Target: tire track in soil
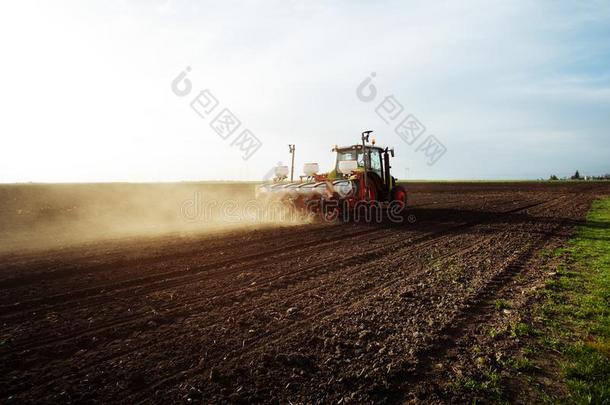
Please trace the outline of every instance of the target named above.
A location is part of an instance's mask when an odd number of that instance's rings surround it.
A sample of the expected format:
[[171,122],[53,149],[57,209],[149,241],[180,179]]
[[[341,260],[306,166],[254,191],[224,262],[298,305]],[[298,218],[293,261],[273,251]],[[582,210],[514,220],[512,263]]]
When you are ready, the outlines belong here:
[[[323,309],[296,323],[291,324],[254,339],[256,341],[266,337],[280,336],[252,347],[253,350],[260,349],[266,346],[272,346],[282,340],[286,340],[301,333],[306,325],[311,324],[311,321],[324,315],[336,313],[338,309],[344,308],[344,312],[351,307],[356,307],[362,302],[370,299],[370,296],[374,296],[379,292],[392,285],[396,282],[396,279],[391,279],[370,291],[368,291],[366,296],[357,301],[350,301],[347,305],[343,304],[337,304],[332,306],[327,309]],[[444,260],[453,256],[464,253],[476,247],[482,242],[498,236],[498,234],[484,236],[465,248],[460,248],[452,252],[447,253],[433,259],[435,261]],[[206,368],[194,368],[196,369],[182,370],[177,373],[177,377],[186,376],[195,372],[203,371]],[[161,384],[156,384],[151,388],[159,388],[163,385],[173,380],[172,376],[164,378]],[[427,263],[418,262],[418,270],[425,270]],[[421,274],[417,273],[408,275],[407,279],[414,279]],[[293,332],[285,333],[288,329],[295,329]],[[550,206],[558,205],[555,201]],[[515,209],[510,211],[516,212],[521,209]],[[137,402],[140,403],[147,400],[144,399]],[[133,400],[133,394],[128,398]],[[246,350],[250,346],[245,346]],[[401,281],[405,280],[404,276]],[[149,391],[148,387],[145,391]],[[531,208],[531,205],[526,208]]]
[[[31,272],[23,277],[16,277],[5,279],[0,279],[0,288],[4,289],[15,288],[28,285],[32,282],[38,282],[42,277],[47,281],[65,276],[76,275],[81,276],[97,271],[111,269],[116,272],[116,266],[120,269],[131,265],[148,264],[157,264],[184,257],[185,251],[174,253],[166,253],[154,256],[129,258],[107,261],[103,263],[88,264],[65,268],[65,260],[59,262],[59,271],[48,267],[49,263],[44,262],[52,259],[29,259],[35,263],[27,263],[28,266],[43,267],[47,271]],[[303,235],[297,233],[310,234],[316,238],[321,230],[328,231],[331,226],[344,233],[344,227],[340,224],[326,224],[312,224],[304,225],[307,229],[302,230],[291,228],[282,229],[279,233],[264,229],[260,231],[267,234],[254,242],[260,244],[271,241],[276,241],[283,236],[292,239],[302,239]],[[224,250],[233,248],[242,241],[234,241],[230,234],[221,236],[221,245]],[[106,258],[107,253],[92,252],[83,257],[77,257],[81,260],[98,260]],[[463,201],[457,200],[420,204],[416,207],[438,204],[449,204],[449,208],[455,204]],[[211,237],[202,237],[201,242],[210,241]],[[191,247],[195,242],[187,242],[187,247]],[[25,263],[20,263],[15,267],[24,267]],[[499,199],[491,202],[505,202],[505,200]],[[6,266],[1,268],[2,272],[6,271]],[[90,249],[95,249],[100,247],[94,246]],[[25,254],[26,258],[33,254]],[[113,248],[121,253],[120,249]],[[213,240],[214,244],[219,241]],[[145,242],[138,242],[144,244]]]
[[[275,249],[255,253],[237,258],[228,258],[215,262],[198,265],[194,270],[177,270],[145,277],[130,279],[118,283],[102,285],[70,292],[13,304],[0,306],[0,310],[3,314],[0,319],[4,319],[7,315],[20,314],[38,305],[63,304],[70,304],[82,298],[90,299],[90,300],[107,298],[112,295],[107,293],[114,291],[122,291],[133,286],[140,288],[146,282],[152,284],[180,278],[198,276],[207,270],[218,270],[214,274],[226,271],[224,267],[236,264],[253,265],[247,261],[262,259],[263,261],[271,257],[275,254],[286,254],[287,249],[303,247],[313,247],[344,239],[345,235],[341,234],[322,239],[315,239],[308,242],[301,242]],[[371,230],[362,230],[348,236],[355,237],[368,234]],[[142,293],[147,294],[155,290],[147,290]],[[379,229],[384,232],[387,229]]]
[[[342,308],[347,308],[358,305],[362,301],[368,299],[368,295],[358,300],[350,300],[347,304],[343,302],[332,305],[319,304],[322,308],[297,321],[275,329],[271,332],[264,333],[248,340],[248,343],[243,345],[242,348],[247,351],[253,351],[269,345],[273,345],[281,340],[288,339],[292,336],[302,333],[302,329],[309,325],[315,320],[323,319],[325,315],[330,315]],[[195,373],[205,371],[207,367],[200,368],[192,368],[185,370],[180,370],[176,374],[165,377],[146,388],[146,392],[140,393],[142,395],[166,385],[172,382],[176,382],[180,381],[182,377],[187,378]],[[328,288],[325,286],[321,286],[313,289],[306,287],[301,293],[294,294],[286,297],[284,301],[289,301],[293,302],[302,295],[316,292],[321,289]],[[369,295],[373,295],[382,290],[395,283],[397,279],[391,279],[366,292]],[[406,279],[414,279],[421,275],[421,271],[425,269],[426,262],[418,262],[415,272],[409,275]],[[138,393],[135,393],[126,398],[137,403],[146,402],[146,399],[137,399]],[[367,268],[362,268],[359,272],[346,274],[346,276],[358,276],[362,273],[367,271]],[[267,303],[253,310],[237,315],[238,316],[246,315],[267,305]],[[434,241],[435,243],[449,236],[444,234],[442,237]],[[452,257],[453,253],[446,253],[445,257]],[[459,253],[466,249],[459,248],[455,253]],[[476,241],[470,248],[479,243],[481,241]],[[207,329],[217,325],[213,324],[204,329]],[[218,359],[205,359],[213,362]],[[217,356],[222,358],[222,353]],[[430,246],[425,244],[424,248]]]
[[[128,350],[117,354],[99,359],[95,364],[89,365],[78,371],[80,372],[84,372],[95,369],[97,365],[105,362],[114,360],[139,350],[145,347],[151,347],[149,342],[145,342],[144,344],[132,347]],[[269,305],[268,301],[263,303],[248,310],[234,315],[236,316],[245,315],[249,313],[253,313],[260,309]],[[173,335],[166,339],[155,343],[154,346],[160,346],[170,341],[178,339]],[[222,320],[206,326],[202,329],[199,329],[203,332],[205,330],[210,329],[225,321]],[[52,386],[57,381],[66,377],[61,375],[45,384],[45,386]],[[312,292],[312,288],[306,286],[301,292],[301,294],[306,294]],[[283,299],[288,300],[300,294],[295,294]],[[9,393],[13,395],[21,391],[19,390],[14,390]],[[314,290],[324,288],[324,286],[320,286]]]
[[[391,230],[383,228],[372,231],[368,230],[357,232],[349,236],[350,238],[364,236],[371,242],[370,236],[380,233],[389,234],[390,239],[398,239],[385,247],[381,253],[379,247],[374,247],[353,258],[356,262],[361,257],[365,257],[372,252],[378,252],[382,255],[390,251],[396,246],[404,242],[401,238],[402,234],[397,234]],[[480,221],[474,221],[451,227],[438,231],[433,232],[408,242],[413,245],[434,238],[447,232],[454,232],[455,230],[483,223],[485,220]],[[283,273],[260,279],[254,279],[253,281],[265,283],[274,281],[279,278],[289,276],[295,274],[305,273],[312,269],[315,270],[321,267],[315,262],[313,266],[299,269],[287,273]],[[506,214],[520,211],[545,203],[543,202],[537,202],[526,206],[505,211],[499,214]],[[326,266],[336,265],[340,266],[348,264],[352,261],[351,257],[346,263],[342,258],[329,262],[325,260],[323,264]],[[221,269],[218,272],[224,276],[244,270],[240,267],[228,271]],[[327,242],[332,245],[332,243],[338,241],[344,243],[345,239],[340,236],[338,237],[333,237],[321,243]],[[167,290],[177,287],[171,284],[166,286],[160,290],[155,290],[155,292]],[[245,286],[240,286],[230,290],[229,293],[242,290]],[[387,238],[388,234],[380,237],[372,238],[372,240],[381,240]],[[180,301],[179,307],[192,302],[189,301]],[[200,297],[194,298],[197,302],[210,296]],[[244,266],[250,267],[256,263],[244,263]],[[290,255],[302,254],[304,252],[291,252]],[[319,246],[316,246],[315,251],[319,251]],[[158,309],[167,309],[164,307],[158,307]],[[219,297],[225,296],[229,294],[224,294]],[[267,261],[265,257],[264,261]]]
[[[508,211],[505,212],[509,213],[507,212],[513,212],[518,211],[524,209],[526,209],[532,206],[538,205],[544,203],[543,201],[542,203],[538,203],[521,207],[519,208],[512,209]],[[462,226],[457,226],[460,227]],[[462,251],[464,250],[463,248]],[[498,214],[500,214],[499,212]]]
[[[488,219],[486,218],[481,221],[474,221],[470,223],[462,224],[426,235],[420,238],[423,241],[433,238],[429,243],[425,244],[425,246],[432,245],[447,237],[453,236],[458,228],[473,226],[484,222]],[[498,215],[502,215],[515,212],[546,203],[546,201],[530,204],[495,214]],[[325,313],[329,313],[341,306],[336,304],[329,309],[313,315],[307,319],[312,319]],[[125,355],[129,353],[122,353],[102,360],[100,362],[108,361]],[[391,280],[379,287],[380,289],[384,288],[395,281]],[[128,352],[133,352],[142,348],[143,346],[133,348]],[[311,288],[307,288],[301,293],[306,293],[311,292]],[[285,298],[285,300],[292,299],[296,296],[292,295]],[[245,313],[253,312],[260,308],[256,308]],[[281,333],[281,330],[272,334],[274,335]],[[458,252],[462,252],[466,249],[459,249]],[[289,324],[286,328],[294,327]],[[481,241],[477,241],[473,245],[477,244]],[[363,267],[364,271],[366,271],[367,267]],[[208,327],[212,327],[217,324],[213,324]],[[262,336],[258,338],[261,339],[266,336]],[[89,367],[94,369],[95,365]],[[410,248],[414,245],[409,245],[408,248]],[[454,232],[446,233],[449,231],[453,231]],[[371,260],[376,260],[376,257]],[[363,263],[356,263],[361,265]],[[365,263],[369,262],[368,259]],[[260,306],[266,305],[265,303]],[[445,256],[451,256],[449,254]],[[160,342],[161,345],[164,342]],[[319,287],[323,288],[324,286]]]
[[[332,262],[317,263],[309,267],[298,269],[294,271],[286,273],[281,273],[262,280],[261,283],[271,283],[281,278],[285,278],[291,275],[300,275],[334,266],[341,268],[349,267],[355,265],[361,265],[370,261],[376,260],[383,254],[376,254],[372,258],[370,254],[377,251],[379,249],[372,248],[356,257],[351,257],[348,259],[339,259]],[[94,335],[101,331],[127,325],[132,322],[126,321],[120,321],[115,323],[107,324],[101,327],[88,330],[79,334],[60,338],[56,340],[40,342],[40,339],[33,338],[32,341],[38,341],[41,343],[33,347],[28,340],[13,349],[17,350],[24,349],[32,350],[45,348],[73,340],[83,336]],[[175,307],[181,307],[185,304],[200,302],[212,298],[220,298],[228,296],[233,293],[241,291],[245,288],[241,286],[232,289],[221,295],[211,295],[203,298],[197,297],[190,301],[181,300]],[[439,237],[432,240],[428,241],[428,237],[435,236],[436,232],[420,238],[426,243],[419,245],[419,241],[412,242],[419,248],[423,248],[434,245],[449,235],[438,235]],[[236,315],[241,315],[254,312],[268,304],[264,303]],[[320,273],[303,279],[295,280],[295,282],[303,283],[316,276],[323,276],[328,273]],[[207,306],[208,301],[201,306],[188,308],[192,312]],[[317,289],[312,290],[308,287],[301,291],[301,294],[309,293]],[[135,316],[137,320],[141,320],[141,314]],[[207,326],[209,328],[218,324],[215,323]],[[414,244],[410,244],[407,248],[412,248]],[[293,298],[298,295],[289,296],[289,298]],[[162,306],[158,309],[165,309]],[[288,288],[284,285],[283,289]],[[393,237],[397,237],[394,233]]]
[[[43,267],[43,271],[36,272],[30,271],[24,275],[0,280],[0,289],[6,289],[22,287],[38,282],[42,277],[46,281],[67,278],[71,276],[82,276],[94,272],[111,269],[117,270],[135,265],[150,264],[158,264],[182,258],[186,251],[175,252],[143,257],[123,258],[100,263],[70,266],[66,267],[64,260],[53,264],[57,267],[57,271],[42,259],[32,265],[36,267]],[[275,233],[271,230],[265,230],[266,234],[255,242],[263,244],[267,242],[276,241],[279,236],[297,240],[306,236],[316,236],[320,231],[320,226],[311,224],[306,226],[312,228],[303,230],[303,235],[295,235],[294,231],[283,231]],[[241,242],[233,240],[228,236],[223,236],[220,241],[212,240],[212,243],[217,243],[224,249],[232,249]],[[92,253],[90,257],[78,257],[82,259],[98,260],[108,255],[104,253]],[[4,265],[0,271],[2,273],[18,270]],[[194,242],[190,242],[183,248],[193,247]],[[202,243],[209,242],[209,237],[201,239]],[[12,267],[20,267],[24,265]]]
[[[32,337],[27,341],[21,342],[15,349],[23,348],[29,345],[33,341],[38,341],[38,345],[29,347],[29,349],[37,349],[49,346],[55,343],[67,342],[72,339],[95,334],[101,331],[108,330],[120,326],[128,325],[132,320],[140,320],[143,314],[141,313],[135,313],[123,317],[115,318],[110,322],[71,336],[63,336],[60,338],[41,340],[39,336]],[[368,230],[356,232],[349,237],[358,237],[364,235],[368,237],[380,233],[390,233],[390,239],[399,238],[388,250],[391,250],[395,244],[399,244],[405,241],[400,240],[401,234],[397,235],[390,229],[381,228],[373,231]],[[318,270],[320,266],[315,264],[309,268],[300,269],[287,273],[280,273],[274,276],[253,280],[259,283],[269,283],[283,277],[301,273],[306,273],[311,270]],[[159,310],[169,310],[183,307],[187,305],[202,301],[211,297],[209,296],[203,297],[199,296],[189,300],[182,300],[173,305],[156,307]],[[410,243],[416,244],[427,239],[429,237],[433,237],[446,231],[443,230],[434,232],[427,236],[421,237]],[[240,267],[229,271],[221,269],[218,272],[225,276],[244,270]],[[223,297],[228,295],[237,291],[243,290],[244,286],[239,286],[218,297]],[[522,208],[513,209],[505,212],[506,213],[517,211],[541,204],[542,203],[534,203]],[[334,264],[339,266],[346,265],[340,260],[330,263],[325,260],[324,265]],[[163,291],[175,288],[175,285],[167,285],[167,282],[163,289],[155,291]],[[373,251],[379,251],[379,248],[372,247],[365,255]],[[333,237],[331,242],[339,240],[343,242],[342,238]],[[254,263],[243,263],[250,267]],[[316,251],[319,250],[319,246],[317,246]]]
[[[332,313],[345,306],[347,308],[358,305],[358,304],[395,283],[397,279],[393,278],[376,287],[371,290],[367,291],[367,295],[356,301],[350,301],[347,305],[343,303],[327,306],[320,310],[295,323],[291,323],[269,333],[258,336],[246,345],[244,345],[245,350],[255,350],[269,345],[273,345],[281,340],[289,339],[292,336],[301,333],[304,326],[311,323],[311,321]],[[205,367],[199,368],[195,367],[187,370],[181,370],[176,373],[150,385],[141,394],[135,393],[126,398],[130,401],[144,402],[146,399],[138,400],[136,396],[145,394],[154,389],[157,389],[172,382],[180,381],[183,377],[187,378],[194,373],[200,372],[206,369]],[[490,239],[498,235],[493,234],[491,235],[483,236],[482,240],[478,240],[474,242],[466,248],[459,248],[453,252],[450,252],[433,259],[436,261],[441,260],[445,260],[457,254],[463,253],[477,246],[483,240]],[[472,223],[457,225],[448,230],[438,231],[443,233],[434,242],[455,235],[455,231],[445,235],[445,232],[452,231],[485,223],[477,221]],[[550,202],[555,206],[556,201],[544,201],[512,209],[498,214],[505,215],[528,209]],[[416,264],[419,271],[425,270],[428,262],[417,262]],[[421,273],[413,273],[408,275],[408,279],[416,279]],[[287,301],[294,301],[294,296],[287,296]],[[290,329],[295,329],[289,333],[284,333]],[[264,338],[271,338],[268,341],[262,341]],[[253,343],[261,341],[258,345],[253,345]],[[366,267],[360,273],[366,272]],[[271,339],[275,336],[281,336],[275,339]]]
[[[30,350],[39,349],[62,343],[85,336],[94,335],[100,332],[121,326],[125,326],[131,323],[135,320],[140,320],[148,311],[136,313],[113,318],[110,322],[104,323],[93,328],[89,328],[84,332],[58,338],[42,339],[38,336],[34,336],[25,341],[19,342],[19,345],[13,346],[13,350],[20,350],[26,348]],[[188,305],[192,305],[206,300],[222,298],[226,297],[236,292],[242,291],[248,287],[247,285],[241,285],[230,289],[221,294],[212,291],[206,296],[198,296],[165,305],[155,306],[155,310],[159,312],[163,311],[164,315],[169,311],[182,308]],[[248,282],[254,281],[258,284],[269,283],[288,276],[296,274],[300,274],[314,271],[327,266],[328,262],[324,260],[324,263],[317,262],[308,267],[295,270],[291,272],[280,272],[270,276],[248,280]],[[215,272],[221,274],[223,277],[244,271],[244,267],[248,268],[261,263],[259,262],[244,262],[240,263],[243,267],[238,267],[228,270],[222,268]],[[152,292],[159,292],[176,288],[189,283],[180,283],[165,285],[162,289],[154,290]],[[141,295],[151,294],[148,290]],[[391,236],[395,237],[397,236],[394,232]],[[38,343],[32,346],[33,341]],[[202,307],[195,308],[188,308],[191,310]],[[200,280],[197,282],[202,282],[206,280]],[[262,260],[266,262],[267,258]],[[375,233],[384,231],[381,230]]]
[[[206,276],[214,276],[219,274],[226,278],[245,269],[249,269],[253,266],[262,264],[277,256],[272,256],[268,257],[264,257],[257,261],[252,262],[247,259],[236,262],[234,261],[230,264],[236,264],[239,266],[229,269],[224,268],[216,269],[213,274],[205,273]],[[357,240],[361,237],[381,233],[388,233],[391,238],[401,237],[401,234],[398,235],[390,229],[386,228],[379,228],[372,230],[366,230],[357,232],[348,236]],[[181,286],[190,285],[190,280],[179,279],[175,284],[164,283],[162,288],[158,289],[152,289],[144,291],[138,290],[142,295],[146,295],[152,292],[160,292],[173,289]],[[337,242],[343,243],[345,239],[345,235],[341,235],[323,240],[318,239],[317,243],[323,246],[327,244],[331,247]],[[287,253],[282,250],[281,255],[289,255],[293,256],[297,253],[301,254],[301,251],[294,251]],[[311,250],[318,250],[311,246],[306,246],[300,244],[295,246],[315,249]],[[267,278],[257,278],[253,281],[267,281]],[[205,268],[218,265],[214,263],[212,264],[206,264]],[[212,277],[208,277],[204,279],[199,278],[198,281],[203,282]],[[268,252],[263,252],[256,255],[257,256],[268,254]],[[71,301],[64,303],[60,303],[66,305],[74,303]],[[232,290],[240,290],[246,286],[241,286],[238,288]],[[116,295],[120,292],[125,292],[128,290],[119,290]],[[59,309],[58,307],[46,308],[47,309]],[[100,298],[100,295],[96,295],[92,298]],[[14,315],[23,315],[23,311]],[[96,302],[88,302],[88,304],[93,304]],[[109,294],[102,297],[108,298]],[[78,304],[82,304],[81,300]],[[283,273],[284,275],[290,273]],[[198,273],[197,275],[202,275]]]
[[[526,234],[530,234],[530,230],[523,230],[519,233]],[[394,382],[396,383],[402,383],[402,381],[403,380],[399,379]],[[395,370],[393,370],[392,375],[396,376],[397,374]],[[551,205],[554,206],[559,205],[558,203],[555,203]],[[537,243],[533,242],[532,243],[532,244],[535,248],[536,244]],[[289,337],[286,337],[278,340],[286,339],[289,339]],[[459,250],[454,253],[459,254]],[[512,230],[508,230],[507,232],[512,232]],[[493,280],[489,282],[491,283],[495,282]],[[408,370],[403,370],[403,373],[407,371]],[[550,206],[548,206],[544,208],[550,208]],[[561,224],[557,226],[561,228]],[[346,310],[346,314],[349,313]],[[531,222],[534,223],[535,221]],[[304,331],[299,331],[302,332]]]
[[[66,259],[57,259],[57,252],[63,249],[40,253],[28,252],[17,254],[0,254],[0,261],[7,263],[0,265],[0,276],[9,273],[26,273],[26,274],[5,278],[0,277],[0,289],[14,288],[36,283],[43,277],[46,281],[67,278],[74,275],[80,276],[99,271],[128,267],[132,265],[153,264],[181,258],[187,252],[183,251],[139,257],[129,257],[107,260],[108,253],[125,254],[124,250],[116,246],[121,239],[111,239],[98,242],[90,242],[80,247],[74,248],[65,248],[68,257],[76,258],[86,263],[66,266]],[[323,226],[327,231],[331,226],[342,227],[337,224],[310,223],[302,225],[298,228],[291,226],[286,226],[279,229],[246,229],[245,232],[259,232],[263,234],[255,241],[260,244],[276,241],[280,238],[300,239],[303,235],[295,235],[295,229],[305,234],[309,233],[315,235],[321,231]],[[216,236],[192,234],[196,241],[186,241],[186,244],[177,243],[183,249],[195,247],[195,243],[216,243],[220,246],[211,246],[211,248],[218,247],[225,249],[230,249],[243,242],[232,237],[240,230],[231,230]],[[136,244],[145,246],[151,242],[131,237],[123,241],[131,246]],[[460,202],[456,200],[417,204],[417,207],[442,203]],[[110,251],[97,251],[105,243],[111,244]],[[158,238],[162,240],[169,240],[172,244],[177,244],[169,235]],[[185,237],[181,234],[175,235],[179,238]],[[85,254],[81,253],[83,249],[87,249]],[[106,259],[102,264],[97,261]]]

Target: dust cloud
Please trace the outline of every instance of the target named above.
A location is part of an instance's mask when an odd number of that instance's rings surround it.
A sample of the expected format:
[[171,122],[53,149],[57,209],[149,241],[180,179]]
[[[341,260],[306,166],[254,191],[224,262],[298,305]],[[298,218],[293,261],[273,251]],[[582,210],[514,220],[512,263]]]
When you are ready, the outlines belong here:
[[289,225],[303,223],[303,219],[277,209],[261,206],[261,202],[255,199],[255,183],[155,183],[151,184],[105,183],[101,184],[33,184],[0,186],[0,253],[56,248],[109,239],[117,239],[129,237],[149,237],[176,233],[181,235],[220,232],[233,229]]

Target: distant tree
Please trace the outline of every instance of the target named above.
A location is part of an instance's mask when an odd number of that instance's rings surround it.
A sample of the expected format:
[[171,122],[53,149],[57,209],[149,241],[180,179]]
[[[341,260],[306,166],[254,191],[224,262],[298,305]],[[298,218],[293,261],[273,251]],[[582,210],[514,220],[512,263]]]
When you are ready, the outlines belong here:
[[581,178],[581,177],[578,170],[577,169],[575,173],[572,177],[571,175],[571,179],[576,180],[580,180]]
[[549,179],[549,180],[556,181],[554,180],[559,180],[559,178],[554,174],[552,174]]

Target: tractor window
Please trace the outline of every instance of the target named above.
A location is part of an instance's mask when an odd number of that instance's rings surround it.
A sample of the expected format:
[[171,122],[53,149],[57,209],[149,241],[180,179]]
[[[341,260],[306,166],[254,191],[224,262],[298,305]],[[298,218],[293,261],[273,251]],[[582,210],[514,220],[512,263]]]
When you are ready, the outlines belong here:
[[359,167],[363,167],[362,153],[359,153],[355,150],[345,150],[343,151],[339,151],[337,154],[337,160],[335,170],[338,170],[338,166],[339,162],[344,161],[349,161],[356,160]]
[[[372,171],[378,173],[381,177],[382,175],[381,157],[379,151],[371,148],[367,150],[367,167]],[[341,161],[352,160],[356,160],[359,167],[364,167],[364,163],[363,154],[361,151],[351,150],[346,150],[338,152],[337,157],[337,164]]]
[[382,170],[380,152],[377,150],[373,149],[369,149],[370,157],[370,166],[371,170],[377,173],[381,176],[382,176]]
[[363,153],[358,153],[357,162],[359,167],[364,167]]
[[359,165],[362,161],[362,157],[360,153],[357,159],[356,155],[357,155],[356,151],[342,151],[344,152],[339,152],[337,156],[337,161],[358,160],[359,160]]

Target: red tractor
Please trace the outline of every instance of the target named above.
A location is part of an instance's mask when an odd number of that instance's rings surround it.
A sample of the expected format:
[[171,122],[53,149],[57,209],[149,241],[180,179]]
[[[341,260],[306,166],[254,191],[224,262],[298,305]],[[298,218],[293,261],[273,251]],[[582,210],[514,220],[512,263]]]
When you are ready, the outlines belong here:
[[274,183],[260,186],[257,190],[257,197],[288,203],[299,209],[311,212],[318,212],[330,218],[355,214],[362,210],[390,211],[394,214],[401,214],[406,207],[407,195],[405,188],[397,184],[395,178],[391,176],[390,156],[394,158],[394,150],[375,146],[375,141],[369,142],[371,131],[362,132],[361,143],[350,146],[332,148],[336,155],[335,168],[330,173],[318,174],[318,165],[314,163],[304,164],[305,175],[297,182],[287,182],[288,168],[284,166],[278,166]]

